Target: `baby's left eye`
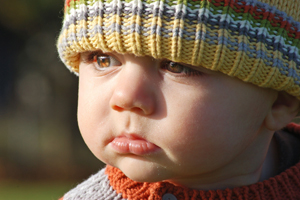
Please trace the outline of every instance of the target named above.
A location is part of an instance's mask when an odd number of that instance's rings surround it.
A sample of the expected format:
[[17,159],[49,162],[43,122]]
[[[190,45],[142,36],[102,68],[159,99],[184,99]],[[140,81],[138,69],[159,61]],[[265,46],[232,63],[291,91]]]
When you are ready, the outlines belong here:
[[178,74],[189,75],[187,76],[194,75],[200,75],[201,73],[201,72],[190,68],[182,64],[176,62],[170,61],[164,61],[162,65],[162,69],[166,70],[172,73]]

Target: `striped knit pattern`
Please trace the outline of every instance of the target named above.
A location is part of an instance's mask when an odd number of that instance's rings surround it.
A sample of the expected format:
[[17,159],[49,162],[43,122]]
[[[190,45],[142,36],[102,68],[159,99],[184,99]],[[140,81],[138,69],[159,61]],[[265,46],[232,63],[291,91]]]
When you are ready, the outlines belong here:
[[163,200],[163,196],[168,193],[174,195],[179,200],[295,200],[300,199],[300,162],[297,165],[292,167],[279,175],[278,175],[273,178],[249,186],[245,186],[232,189],[203,191],[189,189],[177,186],[166,182],[148,183],[141,183],[133,181],[125,176],[121,171],[116,168],[109,166],[107,166],[105,170],[103,169],[67,193],[59,200]]
[[[151,183],[143,182],[137,182],[130,179],[118,169],[112,166],[108,166],[89,178],[67,193],[59,200],[164,200],[163,198],[165,194],[171,194],[175,196],[177,200],[296,200],[300,199],[300,161],[297,164],[287,169],[278,175],[263,181],[247,186],[237,187],[232,189],[218,190],[210,190],[206,191],[202,190],[195,190],[184,187],[177,186],[167,182],[157,182]],[[300,126],[291,122],[284,130],[291,134],[291,133],[300,134]],[[280,156],[285,156],[286,152]],[[286,151],[292,151],[290,149]]]
[[206,191],[202,190],[194,190],[184,187],[176,186],[167,182],[143,183],[133,181],[125,176],[119,169],[107,165],[106,171],[110,184],[117,193],[118,194],[122,194],[122,197],[128,200],[162,200],[163,195],[168,193],[174,195],[179,200],[296,200],[300,199],[300,162],[298,164],[288,169],[275,177],[252,185],[234,188],[235,189],[215,190]]
[[105,52],[132,53],[138,56],[148,55],[157,58],[164,58],[174,61],[204,67],[208,69],[215,70],[253,84],[286,92],[300,99],[300,58],[299,54],[300,42],[300,0],[180,0],[174,1],[166,0],[66,0],[63,27],[57,44],[59,53],[62,60],[73,72],[78,73],[79,59],[79,52],[96,50],[100,49]]
[[117,194],[109,184],[109,181],[107,175],[105,175],[105,169],[101,169],[97,174],[93,175],[88,179],[74,188],[64,195],[64,197],[60,200],[126,200],[124,199],[123,199],[121,194]]

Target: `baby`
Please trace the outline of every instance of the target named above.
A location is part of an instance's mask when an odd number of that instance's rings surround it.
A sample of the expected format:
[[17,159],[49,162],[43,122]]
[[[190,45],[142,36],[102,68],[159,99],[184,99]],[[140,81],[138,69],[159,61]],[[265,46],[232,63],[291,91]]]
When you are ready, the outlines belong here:
[[289,122],[299,113],[300,85],[300,38],[300,0],[187,0],[183,1],[155,0],[144,1],[138,0],[66,0],[63,26],[57,44],[60,57],[67,67],[79,77],[78,120],[80,131],[87,145],[96,157],[108,165],[100,171],[64,195],[63,200],[85,199],[92,200],[122,199],[189,200],[187,199],[213,200],[300,199],[300,126]]

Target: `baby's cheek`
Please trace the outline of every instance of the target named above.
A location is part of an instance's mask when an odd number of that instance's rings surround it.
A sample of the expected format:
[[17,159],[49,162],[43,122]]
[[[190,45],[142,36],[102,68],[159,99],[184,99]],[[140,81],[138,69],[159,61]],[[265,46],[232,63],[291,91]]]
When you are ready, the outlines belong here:
[[[171,156],[170,157],[174,162],[186,167],[189,170],[195,170],[192,168],[198,167],[200,171],[206,171],[221,166],[225,162],[231,159],[225,155],[232,155],[233,150],[232,145],[235,141],[230,140],[237,131],[232,127],[225,126],[231,123],[232,119],[224,114],[219,114],[216,112],[210,112],[211,107],[198,107],[198,109],[190,110],[188,115],[181,115],[175,123],[173,123],[172,130],[167,131],[172,134],[164,138],[166,144]],[[216,111],[221,111],[217,109]]]

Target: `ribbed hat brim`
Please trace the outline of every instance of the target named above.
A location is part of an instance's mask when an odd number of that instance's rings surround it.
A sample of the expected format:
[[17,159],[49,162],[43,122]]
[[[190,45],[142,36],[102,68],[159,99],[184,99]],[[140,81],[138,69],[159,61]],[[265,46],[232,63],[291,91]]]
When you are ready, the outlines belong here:
[[[271,5],[253,0],[224,0],[153,1],[130,0],[94,1],[73,0],[66,2],[64,23],[57,45],[60,56],[64,63],[74,72],[78,74],[79,58],[79,53],[87,51],[100,50],[107,52],[130,53],[140,56],[151,56],[155,58],[164,58],[174,61],[199,66],[218,71],[256,85],[286,92],[300,99],[300,89],[299,85],[300,73],[299,41],[300,35],[300,24],[280,9],[279,5]],[[293,3],[300,6],[299,0]]]

